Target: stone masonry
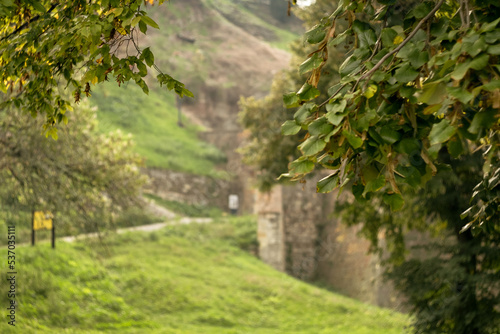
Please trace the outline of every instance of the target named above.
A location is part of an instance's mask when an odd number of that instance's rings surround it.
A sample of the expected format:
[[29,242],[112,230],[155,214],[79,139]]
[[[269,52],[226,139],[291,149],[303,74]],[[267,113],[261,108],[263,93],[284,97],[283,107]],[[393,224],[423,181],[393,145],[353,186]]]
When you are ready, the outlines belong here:
[[368,254],[369,242],[357,235],[358,228],[345,226],[333,213],[338,194],[317,194],[315,188],[318,177],[303,183],[275,186],[270,193],[256,194],[255,212],[258,216],[258,224],[259,254],[262,260],[277,269],[300,279],[319,281],[324,283],[345,295],[380,306],[392,307],[397,306],[398,300],[389,284],[383,282],[380,261],[377,256]]

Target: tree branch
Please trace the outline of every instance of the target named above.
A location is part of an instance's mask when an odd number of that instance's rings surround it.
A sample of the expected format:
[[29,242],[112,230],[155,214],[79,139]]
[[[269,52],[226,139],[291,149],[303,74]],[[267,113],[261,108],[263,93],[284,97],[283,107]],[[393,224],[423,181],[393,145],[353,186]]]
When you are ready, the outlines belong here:
[[378,63],[369,71],[360,77],[359,81],[369,78],[375,71],[379,69],[386,60],[390,57],[394,55],[398,52],[415,36],[418,31],[426,21],[432,17],[442,5],[444,2],[444,0],[440,0],[436,5],[418,24],[414,29],[406,38],[400,45],[380,59]]
[[[17,28],[12,32],[6,36],[0,38],[0,42],[4,41],[4,40],[9,38],[13,35],[16,34],[28,26],[29,24],[34,22],[40,19],[41,17],[41,15],[37,15],[32,19],[26,22]],[[56,7],[58,3],[56,1],[56,3],[52,5],[49,9],[46,14],[48,14],[52,12]]]

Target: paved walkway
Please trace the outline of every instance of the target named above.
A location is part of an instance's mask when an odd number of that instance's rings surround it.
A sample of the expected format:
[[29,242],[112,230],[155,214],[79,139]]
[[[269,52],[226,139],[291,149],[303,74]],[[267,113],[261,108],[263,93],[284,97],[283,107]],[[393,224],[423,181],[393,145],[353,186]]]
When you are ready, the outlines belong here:
[[[214,220],[211,218],[198,218],[184,217],[177,220],[160,223],[144,225],[125,228],[118,229],[117,232],[119,234],[132,231],[143,231],[147,232],[159,230],[167,226],[184,225],[194,223],[209,223]],[[77,240],[81,240],[89,238],[93,238],[98,237],[99,233],[88,233],[86,234],[81,234],[77,236],[69,236],[58,238],[56,240],[61,240],[67,242],[72,242]]]

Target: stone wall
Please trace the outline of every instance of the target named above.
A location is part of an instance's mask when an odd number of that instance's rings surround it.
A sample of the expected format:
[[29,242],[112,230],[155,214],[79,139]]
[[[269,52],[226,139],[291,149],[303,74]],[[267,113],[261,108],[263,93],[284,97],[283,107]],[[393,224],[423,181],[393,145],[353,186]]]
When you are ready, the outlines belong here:
[[328,218],[325,212],[326,207],[325,203],[331,196],[316,193],[316,184],[315,180],[309,180],[305,183],[301,183],[291,186],[282,186],[283,195],[282,208],[284,225],[285,241],[285,251],[286,271],[293,276],[305,280],[311,280],[315,278],[317,266],[317,246],[319,227],[325,224]]
[[159,169],[149,168],[144,171],[149,177],[150,181],[145,190],[167,200],[176,201],[191,204],[216,206],[222,208],[227,208],[227,199],[230,192],[230,182],[225,180],[217,179],[210,177]]
[[316,182],[319,177],[309,180],[304,184],[297,184],[286,186],[276,186],[269,194],[260,194],[256,196],[255,211],[258,217],[259,254],[262,260],[279,270],[284,271],[297,278],[309,281],[318,281],[326,284],[342,294],[380,306],[392,307],[397,306],[399,301],[390,284],[384,283],[382,276],[382,269],[378,256],[368,254],[369,242],[357,235],[358,227],[346,227],[333,213],[338,194],[316,194]]

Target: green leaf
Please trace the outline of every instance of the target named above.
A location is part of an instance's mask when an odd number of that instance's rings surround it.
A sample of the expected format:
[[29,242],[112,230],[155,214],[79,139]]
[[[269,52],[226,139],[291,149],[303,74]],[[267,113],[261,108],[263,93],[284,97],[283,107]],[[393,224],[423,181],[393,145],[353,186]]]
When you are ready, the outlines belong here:
[[366,202],[366,200],[363,196],[364,190],[364,185],[360,183],[361,184],[354,184],[352,187],[351,191],[352,193],[355,197],[358,202],[362,203]]
[[383,44],[384,47],[392,47],[394,44],[394,40],[398,34],[394,29],[388,28],[384,28],[381,33],[381,40]]
[[386,126],[382,128],[380,132],[380,135],[385,142],[389,144],[393,144],[398,141],[401,137],[401,134],[398,132],[392,129],[388,126]]
[[337,126],[341,123],[344,118],[348,113],[347,111],[343,113],[340,113],[328,112],[325,116],[331,124]]
[[299,106],[300,99],[299,98],[295,92],[293,92],[291,93],[285,94],[283,97],[283,101],[285,105],[287,108],[291,108]]
[[154,28],[159,29],[159,27],[157,23],[152,19],[146,15],[142,15],[144,16],[141,16],[141,22],[143,22],[148,25]]
[[496,41],[500,39],[500,30],[498,29],[493,31],[485,33],[485,39],[486,43],[494,45]]
[[366,30],[361,32],[357,35],[359,42],[360,49],[361,48],[368,48],[372,46],[376,43],[377,38],[373,30],[369,29]]
[[400,173],[403,177],[404,175],[404,182],[405,182],[409,185],[414,188],[418,188],[421,186],[422,182],[422,178],[420,173],[417,168],[416,168],[412,166],[399,166],[397,169],[398,173]]
[[497,110],[495,109],[487,109],[487,110],[479,112],[476,113],[468,129],[469,133],[475,134],[479,133],[482,128],[488,129],[489,128],[496,122],[496,118]]
[[146,24],[144,22],[140,21],[138,22],[140,23],[138,23],[140,31],[144,34],[148,33],[147,32],[147,28],[148,29]]
[[475,41],[472,46],[468,51],[468,52],[472,57],[476,57],[479,53],[487,49],[488,46],[485,41],[484,36],[480,36],[480,38]]
[[290,171],[294,173],[295,174],[306,174],[310,172],[314,169],[314,164],[312,161],[306,160],[301,160],[301,158],[298,159],[290,163],[289,167]]
[[181,93],[180,95],[181,97],[185,96],[193,98],[194,96],[194,95],[191,91],[186,88],[183,88]]
[[487,50],[488,53],[492,55],[500,55],[500,44],[496,44],[494,45],[490,45]]
[[469,70],[471,61],[469,60],[466,61],[466,62],[458,64],[455,68],[453,72],[451,74],[451,78],[458,81],[459,80],[460,80],[464,77],[468,70]]
[[47,12],[46,8],[44,7],[40,1],[35,0],[31,0],[30,2],[35,9],[40,12],[45,13]]
[[314,111],[317,110],[317,106],[313,103],[306,103],[299,108],[294,115],[294,118],[297,123],[303,123],[308,116]]
[[149,89],[146,83],[143,79],[140,79],[136,81],[137,85],[142,88],[143,92],[148,95],[149,93]]
[[396,146],[396,148],[398,152],[407,154],[408,155],[420,154],[421,150],[421,143],[418,139],[414,138],[403,138]]
[[325,141],[321,139],[316,136],[313,136],[308,138],[305,142],[300,145],[299,144],[299,149],[303,152],[304,156],[309,156],[314,155],[323,150],[326,145]]
[[114,14],[115,17],[120,16],[122,13],[124,9],[125,8],[119,7],[121,8],[113,8],[110,12]]
[[286,136],[287,135],[294,135],[298,133],[300,131],[301,127],[301,126],[297,124],[294,120],[287,120],[286,122],[282,124],[281,129],[281,133]]
[[403,207],[405,203],[403,197],[399,194],[396,193],[392,194],[387,194],[387,193],[383,195],[383,201],[390,206],[391,210],[394,211],[399,211]]
[[370,109],[359,119],[356,122],[355,129],[360,132],[367,131],[371,123],[377,116],[376,110]]
[[340,34],[332,40],[329,42],[329,46],[330,45],[336,46],[342,43],[346,40],[347,36],[349,36],[352,30],[348,29],[347,30]]
[[491,92],[497,89],[500,89],[500,80],[493,80],[483,85],[482,88],[483,89]]
[[474,95],[465,89],[461,87],[446,87],[446,89],[450,96],[451,96],[463,103],[466,104],[470,102],[474,96]]
[[311,44],[315,44],[320,42],[324,39],[326,35],[325,28],[321,25],[316,25],[308,31],[305,34],[306,41]]
[[426,2],[425,2],[418,5],[408,14],[407,18],[415,17],[417,19],[421,19],[424,17],[431,11],[432,7]]
[[146,62],[147,65],[151,67],[152,66],[154,65],[154,56],[152,52],[151,52],[149,47],[147,48],[145,48],[142,52],[142,56]]
[[432,82],[423,85],[422,90],[417,96],[418,102],[425,103],[431,105],[438,104],[442,103],[446,95],[446,84],[439,82]]
[[479,31],[480,33],[487,32],[491,31],[492,30],[497,26],[500,21],[500,18],[499,18],[495,20],[494,21],[483,24]]
[[386,179],[384,175],[382,174],[376,178],[366,183],[365,188],[363,193],[363,197],[366,193],[371,192],[375,192],[379,190],[383,187],[384,187],[386,183]]
[[475,70],[480,70],[487,66],[490,57],[488,54],[484,54],[480,56],[475,58],[471,61],[469,67]]
[[407,83],[413,81],[417,77],[419,73],[412,68],[409,64],[407,64],[402,67],[397,70],[396,69],[395,76],[396,80],[401,83]]
[[317,136],[321,135],[325,135],[329,133],[333,130],[333,125],[329,123],[325,117],[323,116],[310,123],[308,127],[308,130],[311,135]]
[[365,165],[362,169],[362,173],[364,180],[366,183],[374,180],[378,178],[380,174],[380,172],[374,165],[370,164],[371,165]]
[[334,114],[338,113],[342,113],[345,109],[347,102],[345,99],[343,99],[341,100],[330,101],[326,106],[326,110],[330,113]]
[[411,52],[408,58],[412,67],[414,68],[418,68],[420,67],[429,61],[429,55],[427,51],[423,51],[415,50]]
[[135,16],[131,22],[131,26],[133,27],[135,26],[140,22],[141,18],[140,16],[136,16],[136,18]]
[[343,77],[350,74],[360,67],[361,61],[357,59],[353,56],[350,56],[343,62],[339,68],[339,72],[341,75]]
[[320,95],[320,91],[318,89],[311,85],[307,83],[305,83],[297,93],[298,97],[302,100],[304,101],[308,101],[317,97]]
[[140,76],[142,76],[143,77],[147,75],[147,68],[145,64],[143,62],[139,61],[137,63],[136,61],[137,68],[139,71]]
[[317,186],[317,192],[320,193],[328,193],[332,191],[337,187],[339,182],[338,171],[318,181]]
[[429,135],[430,142],[430,146],[445,142],[448,140],[456,133],[457,129],[451,124],[449,120],[443,119],[441,122],[434,124]]
[[343,132],[342,130],[342,135],[346,138],[351,146],[355,149],[356,149],[362,146],[363,142],[363,140],[355,135],[356,134],[344,130]]
[[315,53],[315,54],[303,62],[299,67],[299,72],[301,75],[308,72],[320,67],[323,62],[323,60],[319,53]]

